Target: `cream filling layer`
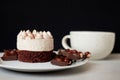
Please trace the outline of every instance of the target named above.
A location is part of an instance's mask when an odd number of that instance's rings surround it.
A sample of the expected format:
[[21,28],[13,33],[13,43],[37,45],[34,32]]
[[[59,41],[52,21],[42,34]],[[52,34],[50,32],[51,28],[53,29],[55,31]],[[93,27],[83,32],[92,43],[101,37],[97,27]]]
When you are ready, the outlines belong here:
[[54,40],[52,39],[23,39],[17,38],[17,48],[18,50],[22,50],[35,51],[50,51],[54,49]]

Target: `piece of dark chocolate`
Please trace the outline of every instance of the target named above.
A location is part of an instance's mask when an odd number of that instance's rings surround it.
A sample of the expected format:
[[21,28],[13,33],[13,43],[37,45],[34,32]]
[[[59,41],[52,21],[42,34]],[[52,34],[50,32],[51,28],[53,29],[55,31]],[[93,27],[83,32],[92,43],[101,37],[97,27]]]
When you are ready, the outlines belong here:
[[2,57],[1,56],[2,60],[7,60],[5,61],[10,60],[17,60],[18,59],[17,55],[18,57],[16,49],[13,49],[9,50],[4,50],[4,53]]
[[83,56],[83,60],[87,59],[85,58],[90,58],[91,54],[90,52],[85,52]]
[[78,52],[77,50],[63,49],[59,49],[58,51],[58,55],[62,55],[65,56],[70,59],[74,60],[78,60],[82,58],[83,57],[83,53],[82,52]]
[[55,58],[51,60],[51,63],[54,65],[63,66],[67,66],[72,64],[72,60],[67,58],[67,57],[60,55],[56,55],[56,57]]

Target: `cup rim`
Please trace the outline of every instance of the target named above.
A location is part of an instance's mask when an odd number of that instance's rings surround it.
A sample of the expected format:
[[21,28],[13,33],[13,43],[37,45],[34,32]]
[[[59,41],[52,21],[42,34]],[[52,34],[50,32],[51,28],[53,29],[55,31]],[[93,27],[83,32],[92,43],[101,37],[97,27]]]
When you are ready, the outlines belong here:
[[70,33],[77,33],[88,34],[88,33],[91,34],[102,34],[100,33],[105,34],[110,34],[108,35],[112,34],[113,35],[114,34],[115,36],[115,32],[109,31],[70,31]]

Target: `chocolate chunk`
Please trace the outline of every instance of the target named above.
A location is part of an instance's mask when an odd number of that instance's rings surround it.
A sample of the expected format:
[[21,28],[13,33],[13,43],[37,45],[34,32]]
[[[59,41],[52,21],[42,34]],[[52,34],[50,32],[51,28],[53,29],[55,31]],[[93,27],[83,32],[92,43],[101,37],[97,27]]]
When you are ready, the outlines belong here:
[[63,49],[59,49],[58,51],[58,55],[62,55],[65,56],[70,59],[74,60],[78,60],[82,58],[83,57],[83,53],[82,52],[78,52],[77,50]]
[[60,55],[56,55],[56,57],[55,58],[51,60],[51,63],[54,65],[63,66],[67,66],[72,64],[72,60],[67,58],[67,57]]
[[83,59],[81,60],[85,60],[86,58],[90,58],[91,54],[90,52],[85,52],[83,56]]
[[17,52],[14,48],[13,50],[4,50],[4,53],[2,57],[0,57],[4,60],[17,60],[18,59],[17,56]]

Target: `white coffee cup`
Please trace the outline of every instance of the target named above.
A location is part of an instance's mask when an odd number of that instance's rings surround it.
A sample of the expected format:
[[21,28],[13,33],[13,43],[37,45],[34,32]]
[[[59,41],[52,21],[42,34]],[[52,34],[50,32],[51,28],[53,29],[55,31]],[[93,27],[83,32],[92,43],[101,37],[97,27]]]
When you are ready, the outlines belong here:
[[[97,31],[70,31],[70,35],[67,35],[62,38],[62,44],[63,48],[68,49],[75,49],[79,51],[82,51],[83,53],[88,51],[91,52],[91,56],[90,59],[102,59],[108,56],[112,51],[114,47],[115,41],[115,33],[113,32]],[[70,43],[71,47],[67,44],[67,40],[70,39]]]

